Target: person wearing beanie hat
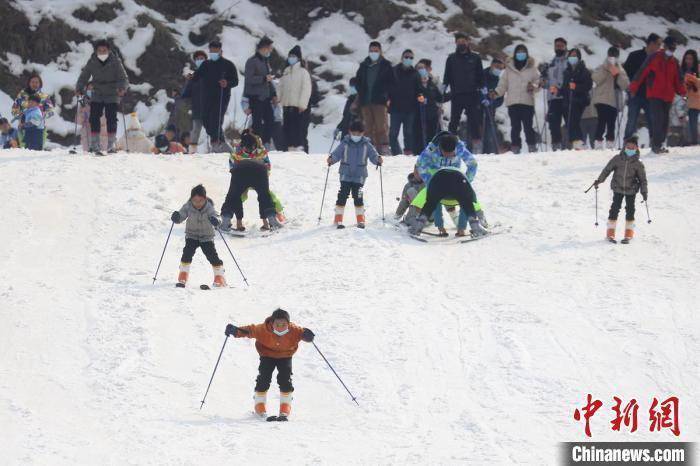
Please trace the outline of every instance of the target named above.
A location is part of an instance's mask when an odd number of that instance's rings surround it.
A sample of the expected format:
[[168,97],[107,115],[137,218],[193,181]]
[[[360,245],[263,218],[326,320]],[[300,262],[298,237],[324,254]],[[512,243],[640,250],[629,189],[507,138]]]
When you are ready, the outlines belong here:
[[174,211],[171,216],[171,221],[176,224],[186,221],[185,233],[186,239],[181,259],[177,287],[185,288],[187,282],[191,263],[196,250],[200,248],[212,266],[214,275],[213,287],[223,287],[227,286],[224,273],[223,263],[217,253],[214,242],[214,229],[218,227],[220,223],[212,200],[208,198],[205,187],[200,184],[191,189],[190,198],[179,211]]
[[223,121],[231,98],[231,90],[238,85],[238,72],[233,62],[223,57],[222,43],[218,40],[212,40],[209,45],[209,58],[200,65],[189,78],[195,85],[201,81],[202,104],[201,109],[202,122],[211,142],[213,152],[230,152],[232,148],[226,143],[223,126]]
[[243,95],[248,98],[252,117],[252,126],[254,133],[260,136],[265,145],[269,145],[272,135],[275,122],[273,111],[273,105],[277,105],[278,101],[277,94],[273,81],[275,77],[270,64],[270,59],[273,41],[265,36],[258,42],[255,53],[245,63],[245,82]]
[[[291,322],[289,313],[283,309],[277,308],[262,324],[253,324],[239,327],[232,324],[226,326],[225,335],[237,338],[250,338],[256,340],[255,346],[260,358],[258,373],[256,380],[254,400],[254,410],[255,414],[270,421],[287,421],[291,411],[292,394],[294,390],[292,382],[292,357],[296,353],[300,341],[313,342],[315,335],[310,329],[301,327]],[[272,374],[277,369],[277,380],[280,391],[280,402],[279,415],[267,418],[266,404],[268,391],[271,384]]]
[[303,151],[303,133],[304,115],[308,108],[312,89],[311,77],[303,62],[301,49],[299,45],[295,45],[290,51],[287,58],[287,64],[279,81],[277,92],[283,111],[283,123],[284,139],[286,146],[282,150],[289,151]]
[[680,75],[680,64],[674,56],[676,48],[676,39],[670,35],[664,39],[664,47],[653,55],[649,57],[634,77],[629,87],[631,93],[634,97],[640,90],[642,86],[646,85],[646,98],[648,99],[651,116],[651,147],[653,152],[658,154],[667,153],[668,149],[662,147],[667,135],[669,126],[669,112],[676,95],[685,96],[687,92]]
[[635,196],[639,190],[645,202],[648,196],[648,190],[647,179],[644,165],[641,161],[638,144],[638,139],[635,134],[625,139],[625,145],[621,152],[610,160],[599,176],[594,182],[595,190],[612,172],[611,187],[613,194],[613,199],[608,218],[606,233],[606,238],[612,242],[616,242],[615,238],[617,219],[624,198],[625,201],[626,217],[624,238],[621,243],[626,244],[630,242],[634,235]]

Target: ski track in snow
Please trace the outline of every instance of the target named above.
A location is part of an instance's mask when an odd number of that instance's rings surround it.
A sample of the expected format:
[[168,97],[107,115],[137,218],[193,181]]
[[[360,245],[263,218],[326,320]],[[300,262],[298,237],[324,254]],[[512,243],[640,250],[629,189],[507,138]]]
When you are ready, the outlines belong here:
[[[475,188],[490,220],[513,226],[512,232],[468,245],[430,245],[413,241],[381,218],[378,171],[371,170],[365,189],[368,223],[365,232],[352,227],[354,212],[349,202],[344,231],[329,226],[338,185],[337,167],[331,168],[322,225],[317,220],[326,167],[321,156],[273,153],[272,189],[281,197],[290,221],[288,229],[268,238],[226,238],[252,286],[246,289],[220,238],[216,240],[232,289],[201,292],[197,285],[212,281],[211,268],[200,251],[193,262],[189,289],[173,288],[184,238],[184,225],[175,226],[156,284],[150,284],[169,228],[169,213],[182,205],[194,184],[202,182],[219,208],[230,180],[224,155],[183,157],[122,154],[101,158],[13,150],[0,155],[7,218],[0,226],[0,313],[0,431],[2,464],[194,464],[249,461],[270,465],[284,458],[295,464],[553,464],[559,441],[583,440],[583,427],[571,416],[589,392],[604,402],[604,413],[592,418],[594,440],[675,440],[669,433],[648,434],[646,413],[652,397],[680,396],[682,439],[696,439],[700,420],[695,392],[700,383],[700,333],[695,312],[699,264],[697,227],[700,168],[697,148],[673,150],[671,156],[643,156],[649,177],[652,224],[647,225],[644,205],[637,203],[637,237],[629,246],[605,244],[603,236],[611,195],[607,182],[599,191],[599,228],[594,227],[594,196],[582,194],[613,152],[569,152],[520,156],[480,156]],[[316,342],[361,403],[357,408],[311,345],[302,343],[294,361],[295,406],[289,424],[269,424],[252,418],[252,394],[258,359],[251,340],[230,338],[203,411],[198,408],[222,343],[225,323],[258,323],[278,305],[289,310],[294,321],[317,332]],[[414,158],[385,158],[384,181],[386,216],[389,221]],[[615,395],[640,401],[640,429],[634,435],[609,431],[610,411]],[[255,194],[246,204],[247,228],[258,228]],[[278,393],[274,378],[267,411],[275,413]]]

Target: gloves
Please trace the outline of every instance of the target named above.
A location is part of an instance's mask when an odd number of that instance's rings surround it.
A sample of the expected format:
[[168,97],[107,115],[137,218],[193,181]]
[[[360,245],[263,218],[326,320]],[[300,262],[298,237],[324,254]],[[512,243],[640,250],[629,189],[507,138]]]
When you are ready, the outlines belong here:
[[487,98],[483,98],[485,99],[481,100],[481,104],[486,107],[489,107],[491,104],[490,100]]
[[642,193],[642,197],[645,202],[647,201],[648,197],[648,193]]
[[212,216],[209,219],[209,220],[213,227],[215,227],[215,228],[219,226],[220,222],[216,217]]
[[315,335],[310,329],[306,328],[304,328],[302,336],[302,340],[306,342],[312,342],[314,339]]
[[593,184],[596,190],[597,188],[598,190],[598,187],[600,183],[597,179],[593,182]]
[[231,324],[227,324],[225,332],[226,336],[235,336],[236,333],[238,329],[237,327]]
[[174,211],[171,216],[171,221],[175,223],[179,223],[181,221],[181,217],[180,216],[179,211]]
[[377,166],[382,166],[383,164],[383,160],[382,156],[378,156],[377,159]]

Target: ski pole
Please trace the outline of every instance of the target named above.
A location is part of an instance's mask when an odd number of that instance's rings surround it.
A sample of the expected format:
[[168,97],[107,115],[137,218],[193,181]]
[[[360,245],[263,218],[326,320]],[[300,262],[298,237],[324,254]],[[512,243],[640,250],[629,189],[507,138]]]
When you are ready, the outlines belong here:
[[568,117],[566,122],[567,126],[567,138],[570,146],[573,148],[573,141],[571,140],[572,128],[571,121],[572,109],[573,95],[571,91],[571,89],[569,89],[569,96]]
[[246,285],[246,286],[250,286],[234,255],[228,244],[225,239],[220,229],[216,228],[219,233],[221,238],[229,252]]
[[588,193],[595,185],[595,181],[589,188],[584,191],[584,193]]
[[645,200],[641,201],[645,204],[647,216],[647,222],[648,224],[652,223],[652,220],[650,218],[649,212],[648,201]]
[[350,391],[327,359],[323,354],[318,347],[315,342],[311,341],[314,347],[318,352],[323,359],[334,374],[351,397],[352,401],[354,401],[359,407],[359,403],[358,403],[356,398]]
[[382,218],[382,222],[385,223],[385,214],[384,201],[383,182],[382,169],[382,165],[380,164],[378,168],[379,168],[380,178],[380,188],[381,198]]
[[598,188],[599,187],[595,186],[595,225],[596,227],[599,225],[598,220]]
[[75,117],[74,138],[74,144],[73,148],[68,152],[71,154],[77,154],[78,132],[78,121],[79,113],[78,113],[80,105],[80,99],[77,95],[76,98],[76,113]]
[[229,337],[227,334],[226,337],[222,347],[216,363],[211,377],[207,388],[203,398],[201,401],[200,410],[202,409],[206,399],[209,390],[213,381],[214,376],[216,372],[221,358],[225,347]]
[[158,265],[155,273],[153,279],[153,283],[151,284],[154,284],[157,278],[157,276],[160,267],[170,238],[175,222],[172,222],[171,225],[170,230],[168,234],[162,254],[158,263]]
[[[328,165],[325,179],[321,205],[317,225],[320,225],[322,217],[322,213],[324,205],[327,186],[330,168],[330,165]],[[330,157],[331,152],[336,141],[336,139],[334,136],[330,147],[328,152]]]

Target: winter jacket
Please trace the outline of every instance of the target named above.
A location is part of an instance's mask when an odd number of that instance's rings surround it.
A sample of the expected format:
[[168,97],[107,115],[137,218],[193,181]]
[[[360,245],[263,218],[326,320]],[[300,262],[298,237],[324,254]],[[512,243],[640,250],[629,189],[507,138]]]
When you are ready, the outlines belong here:
[[429,122],[437,120],[439,118],[441,109],[440,104],[444,102],[444,96],[437,85],[433,80],[433,78],[429,78],[426,82],[421,81],[419,89],[419,93],[424,96],[424,102],[418,105],[425,105],[426,120]]
[[700,110],[700,78],[694,75],[688,73],[685,76],[684,82],[687,89],[688,104],[688,108],[698,110]]
[[33,127],[39,129],[45,129],[44,121],[44,117],[40,107],[32,107],[25,110],[23,116],[24,128]]
[[564,72],[566,71],[568,64],[566,56],[558,57],[555,56],[549,64],[547,71],[547,86],[548,90],[553,86],[557,88],[559,92],[555,95],[548,91],[548,100],[562,99],[563,97],[561,90],[563,88],[564,78]]
[[217,215],[213,201],[207,197],[207,201],[202,209],[196,209],[190,199],[185,203],[179,211],[180,217],[178,224],[186,220],[186,238],[202,242],[206,242],[213,241],[215,235],[213,226],[210,221],[210,217],[216,217]]
[[640,159],[639,150],[635,156],[627,156],[623,150],[611,159],[601,173],[597,180],[598,185],[603,183],[608,176],[613,173],[611,181],[611,188],[613,192],[628,195],[635,194],[641,189],[642,196],[648,194],[648,190],[646,174],[644,165]]
[[356,74],[357,83],[356,87],[358,91],[359,105],[363,106],[368,105],[385,105],[389,98],[389,92],[394,84],[394,76],[393,69],[390,62],[381,56],[377,62],[372,62],[368,56],[360,65]]
[[13,144],[14,145],[19,148],[19,133],[17,129],[11,127],[8,133],[0,132],[0,149],[6,149],[13,148]]
[[236,338],[251,338],[256,340],[255,346],[259,356],[279,359],[292,357],[297,351],[299,342],[302,340],[303,328],[291,323],[288,326],[289,330],[285,335],[281,336],[276,335],[273,331],[272,318],[268,317],[263,324],[255,324],[239,327],[234,336]]
[[312,88],[311,77],[307,69],[303,67],[301,62],[298,62],[293,65],[287,66],[284,71],[278,85],[277,92],[280,102],[283,107],[296,107],[302,112],[308,108]]
[[231,170],[235,169],[238,164],[248,161],[249,162],[253,162],[265,165],[269,171],[271,168],[271,162],[269,158],[268,152],[259,136],[255,135],[257,146],[255,150],[251,151],[244,148],[239,144],[231,154],[229,160],[229,169]]
[[390,113],[413,113],[417,109],[416,104],[418,95],[420,92],[420,78],[417,70],[413,67],[404,67],[402,63],[393,67],[394,77],[394,85],[389,89],[390,102]]
[[405,213],[417,195],[425,186],[422,180],[415,177],[414,173],[410,173],[408,176],[408,182],[404,185],[400,199],[399,205],[397,207],[395,215],[398,219]]
[[[206,60],[194,73],[191,81],[195,83],[202,81],[202,86],[204,98],[203,100],[204,104],[202,110],[205,114],[212,109],[219,113],[222,97],[224,101],[224,111],[230,99],[231,90],[237,86],[239,82],[237,69],[231,61],[221,56],[217,61]],[[223,79],[227,81],[227,87],[222,89],[218,81]]]
[[11,111],[13,117],[21,119],[23,113],[27,110],[30,97],[38,95],[41,100],[41,103],[39,107],[43,113],[45,119],[51,117],[54,112],[54,105],[49,95],[40,90],[34,91],[28,87],[19,92],[13,104]]
[[119,103],[118,89],[126,90],[129,86],[127,74],[120,59],[111,51],[106,61],[102,63],[94,52],[80,74],[78,80],[76,87],[79,92],[84,93],[88,84],[91,83],[93,87],[91,102],[102,103]]
[[[590,92],[592,88],[592,80],[590,71],[587,69],[584,61],[580,60],[578,64],[574,67],[568,64],[564,74],[563,88],[560,90],[563,94],[565,107],[568,107],[570,99],[576,104],[586,107],[590,104]],[[569,86],[573,82],[576,86],[575,90],[571,90]]]
[[[495,75],[491,71],[491,67],[484,69],[484,83],[486,87],[489,92],[495,91],[500,81],[500,77]],[[500,107],[504,102],[504,97],[498,97],[500,98],[493,99],[490,106],[493,109]]]
[[592,92],[592,104],[604,104],[622,110],[622,98],[621,93],[627,89],[629,85],[629,79],[624,69],[618,66],[619,73],[617,76],[613,76],[609,69],[609,64],[605,62],[595,69],[592,74],[592,78],[596,85]]
[[462,161],[466,166],[466,176],[469,182],[472,182],[477,172],[477,162],[473,155],[467,148],[463,141],[459,141],[456,148],[456,153],[454,157],[444,157],[441,152],[437,142],[430,142],[418,158],[416,165],[419,174],[424,183],[428,185],[433,175],[440,169],[449,168],[460,170]]
[[368,175],[367,164],[368,158],[374,165],[378,165],[378,153],[367,137],[363,137],[359,142],[354,142],[349,135],[344,137],[339,145],[331,154],[331,165],[340,161],[339,173],[341,182],[350,182],[364,184]]
[[[635,77],[638,72],[647,59],[648,55],[645,48],[631,52],[628,56],[623,66],[628,77],[631,81]],[[638,88],[637,95],[643,98],[646,96],[646,86],[643,82]]]
[[[500,79],[497,87],[495,91],[498,96],[505,96],[505,105],[509,106],[518,104],[523,105],[534,106],[535,102],[534,93],[538,90],[540,75],[533,58],[529,57],[526,64],[522,69],[518,70],[513,60],[509,58],[504,72]],[[528,91],[528,85],[533,85],[534,91]]]
[[249,98],[256,98],[260,100],[268,99],[276,95],[274,87],[271,83],[266,80],[267,75],[271,75],[272,73],[269,63],[269,59],[264,57],[258,53],[256,53],[246,61],[245,68],[245,76],[244,91],[243,95]]
[[638,93],[639,87],[642,83],[646,83],[646,99],[659,99],[669,103],[673,102],[675,94],[686,95],[686,90],[682,83],[680,75],[679,64],[675,57],[666,57],[663,49],[648,57],[648,58],[634,77],[629,90],[634,94]]
[[688,108],[687,102],[683,98],[679,96],[675,96],[674,101],[670,107],[669,114],[669,127],[682,127],[687,124]]
[[483,67],[481,58],[478,54],[468,51],[466,53],[454,52],[449,55],[446,61],[443,84],[449,87],[452,95],[463,94],[475,94],[484,86]]
[[206,96],[205,98],[204,80],[199,80],[195,81],[191,79],[187,81],[181,95],[184,98],[190,99],[191,107],[191,120],[204,120],[204,114]]
[[353,119],[358,117],[353,110],[353,105],[358,95],[354,94],[347,97],[347,99],[343,111],[343,116],[341,121],[336,128],[341,132],[341,136],[344,137],[348,134],[350,125]]

